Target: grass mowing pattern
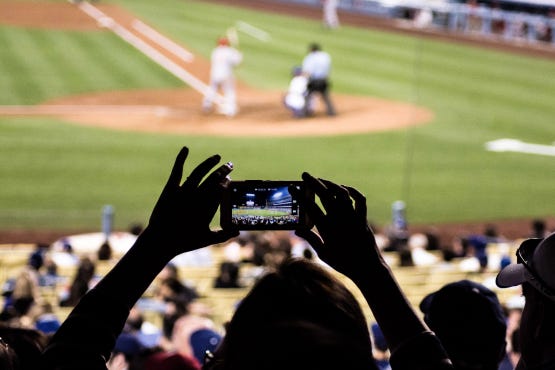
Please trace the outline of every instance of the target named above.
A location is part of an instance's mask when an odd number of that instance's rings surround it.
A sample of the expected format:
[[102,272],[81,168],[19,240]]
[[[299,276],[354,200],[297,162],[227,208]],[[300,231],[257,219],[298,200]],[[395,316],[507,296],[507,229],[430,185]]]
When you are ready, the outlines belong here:
[[[236,164],[233,179],[298,179],[302,171],[357,187],[368,196],[369,218],[378,223],[388,223],[392,201],[403,198],[408,204],[409,222],[418,223],[529,217],[553,214],[555,199],[552,195],[555,173],[553,158],[515,153],[493,153],[483,150],[484,142],[506,136],[543,144],[552,144],[555,107],[555,62],[477,48],[348,27],[330,33],[322,30],[319,22],[185,0],[123,0],[118,2],[197,53],[207,56],[219,36],[238,19],[268,31],[273,37],[268,44],[240,34],[245,61],[238,71],[238,77],[259,88],[285,89],[291,67],[300,62],[309,41],[317,40],[334,56],[333,91],[413,102],[433,109],[437,116],[430,125],[384,133],[318,138],[214,138],[125,133],[73,126],[43,119],[0,119],[0,227],[99,227],[101,205],[108,203],[116,205],[116,227],[125,227],[135,220],[145,222],[181,144],[190,146],[192,155],[186,170],[206,156],[217,152]],[[0,84],[10,87],[0,91],[0,104],[30,104],[58,96],[101,90],[182,86],[178,81],[111,34],[29,30],[0,26]],[[17,47],[19,37],[34,54],[32,58]]]
[[16,28],[0,26],[0,82],[9,88],[0,90],[0,104],[36,104],[45,100],[66,95],[97,91],[103,91],[150,87],[174,87],[182,85],[175,78],[111,33],[107,32],[70,32]]

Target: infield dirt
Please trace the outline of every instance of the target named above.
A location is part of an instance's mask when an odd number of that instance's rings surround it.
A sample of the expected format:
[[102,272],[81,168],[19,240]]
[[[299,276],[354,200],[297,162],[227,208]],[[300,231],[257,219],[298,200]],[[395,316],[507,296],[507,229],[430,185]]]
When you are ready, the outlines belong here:
[[[338,116],[330,117],[320,114],[305,120],[294,119],[281,103],[283,92],[254,89],[239,80],[237,93],[240,112],[236,117],[230,118],[216,114],[204,114],[201,109],[202,94],[190,88],[170,90],[113,91],[101,93],[64,97],[32,107],[0,107],[0,115],[47,115],[54,116],[76,123],[107,127],[115,129],[206,135],[233,136],[272,136],[333,135],[386,130],[429,122],[433,117],[433,113],[427,109],[410,104],[368,97],[333,94],[334,103],[338,108]],[[97,31],[105,29],[76,6],[68,3],[37,3],[16,2],[4,3],[0,22],[14,25],[61,29],[72,29]],[[188,72],[202,81],[208,81],[209,61],[197,54],[191,63],[183,60],[142,35],[134,31],[132,24],[137,18],[123,9],[113,5],[95,4],[101,11]],[[283,81],[285,90],[288,81]]]

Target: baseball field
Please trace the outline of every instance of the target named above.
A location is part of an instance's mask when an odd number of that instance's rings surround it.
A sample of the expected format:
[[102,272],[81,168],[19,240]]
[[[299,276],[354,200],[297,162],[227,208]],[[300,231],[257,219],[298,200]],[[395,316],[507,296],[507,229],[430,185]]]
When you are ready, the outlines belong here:
[[[527,225],[530,218],[541,217],[555,223],[555,49],[538,53],[523,45],[511,51],[460,42],[373,28],[370,19],[366,25],[350,25],[346,14],[341,28],[331,31],[322,28],[317,11],[285,14],[294,7],[255,8],[257,1],[228,2],[181,0],[114,0],[89,3],[95,10],[65,1],[40,1],[0,0],[0,236],[0,242],[31,241],[30,233],[99,230],[102,206],[109,203],[115,207],[115,228],[124,230],[133,222],[145,223],[181,145],[192,149],[186,171],[214,152],[235,164],[233,179],[299,179],[302,171],[355,187],[367,195],[369,219],[377,225],[388,224],[394,200],[405,200],[410,225],[478,224],[488,222]],[[333,57],[332,94],[339,115],[329,118],[321,114],[306,120],[292,120],[280,103],[293,67],[300,63],[311,41],[318,41]],[[201,112],[202,95],[193,86],[208,79],[208,58],[216,39],[234,29],[245,60],[237,70],[240,113],[232,119]],[[124,41],[121,29],[136,36]]]

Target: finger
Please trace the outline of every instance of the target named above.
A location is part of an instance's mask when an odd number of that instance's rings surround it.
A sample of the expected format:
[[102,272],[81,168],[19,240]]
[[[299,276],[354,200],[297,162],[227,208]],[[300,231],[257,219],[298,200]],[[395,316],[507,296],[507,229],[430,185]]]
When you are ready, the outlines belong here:
[[199,185],[201,181],[206,175],[220,160],[220,156],[216,154],[206,159],[193,170],[185,182],[188,186],[195,188]]
[[356,189],[352,187],[348,186],[344,186],[349,192],[350,196],[354,199],[355,207],[355,211],[357,215],[365,220],[367,219],[367,210],[366,197]]
[[230,162],[228,162],[223,164],[210,174],[206,179],[201,186],[204,188],[211,187],[214,185],[221,185],[222,188],[226,188],[229,183],[230,179],[228,176],[233,170],[233,164]]
[[344,187],[340,185],[334,183],[328,180],[320,179],[333,194],[335,195],[336,199],[345,201],[349,203],[350,204],[352,204],[351,197],[350,199],[349,191]]
[[183,171],[183,167],[186,159],[188,155],[189,151],[187,147],[183,147],[180,151],[177,156],[169,178],[167,184],[169,186],[179,186],[181,182]]
[[333,197],[328,190],[324,183],[314,177],[305,171],[302,175],[302,177],[305,182],[314,192],[320,199],[325,209],[329,209],[333,201]]

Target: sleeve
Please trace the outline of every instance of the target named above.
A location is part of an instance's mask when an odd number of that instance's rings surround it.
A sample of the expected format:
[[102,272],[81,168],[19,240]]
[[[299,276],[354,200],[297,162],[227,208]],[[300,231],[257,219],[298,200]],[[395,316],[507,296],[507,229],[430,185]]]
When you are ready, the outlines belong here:
[[392,368],[396,370],[453,370],[454,368],[438,338],[432,332],[426,331],[406,341],[393,350],[390,361]]

